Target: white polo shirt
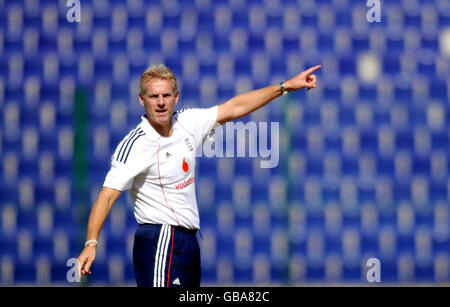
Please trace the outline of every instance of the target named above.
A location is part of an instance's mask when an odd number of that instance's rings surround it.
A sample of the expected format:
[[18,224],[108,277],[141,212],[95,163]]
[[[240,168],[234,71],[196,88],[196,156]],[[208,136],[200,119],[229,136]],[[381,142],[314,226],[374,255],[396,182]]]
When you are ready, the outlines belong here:
[[196,150],[216,123],[218,110],[217,106],[206,109],[183,109],[174,113],[173,118],[173,134],[169,137],[162,137],[151,125],[143,115],[141,123],[122,140],[117,147],[112,157],[111,168],[107,175],[103,186],[123,191],[128,189],[134,205],[134,214],[138,223],[165,224],[184,227],[190,229],[200,229],[200,224],[195,192],[195,182]]

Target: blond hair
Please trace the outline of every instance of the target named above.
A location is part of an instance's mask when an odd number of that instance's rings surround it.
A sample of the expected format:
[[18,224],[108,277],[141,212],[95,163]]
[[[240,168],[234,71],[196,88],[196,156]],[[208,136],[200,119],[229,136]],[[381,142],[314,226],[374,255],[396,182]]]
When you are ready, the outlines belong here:
[[145,70],[141,76],[139,84],[139,95],[142,96],[144,95],[146,91],[145,84],[148,80],[157,79],[171,80],[173,84],[173,94],[178,94],[178,87],[176,77],[172,70],[163,64],[153,65],[149,67]]

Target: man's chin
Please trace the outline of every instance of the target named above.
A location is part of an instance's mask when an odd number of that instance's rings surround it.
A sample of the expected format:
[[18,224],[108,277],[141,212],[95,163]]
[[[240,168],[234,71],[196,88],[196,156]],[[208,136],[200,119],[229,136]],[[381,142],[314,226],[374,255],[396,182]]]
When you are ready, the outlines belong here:
[[170,122],[170,118],[167,113],[163,115],[157,115],[155,116],[155,120],[156,124],[161,125],[159,126],[164,126],[169,124]]

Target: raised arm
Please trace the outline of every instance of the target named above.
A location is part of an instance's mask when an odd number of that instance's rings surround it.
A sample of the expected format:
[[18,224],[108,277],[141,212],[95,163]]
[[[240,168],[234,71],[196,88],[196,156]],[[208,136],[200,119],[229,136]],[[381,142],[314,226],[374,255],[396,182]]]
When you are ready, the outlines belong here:
[[[278,97],[282,95],[282,92],[279,84],[270,86],[249,92],[236,96],[222,104],[218,108],[218,115],[217,122],[221,124],[234,120],[249,114],[263,106]],[[285,89],[290,92],[305,88],[310,89],[316,87],[317,78],[313,73],[322,67],[319,65],[304,71],[291,79],[285,82]]]
[[[88,223],[87,237],[86,241],[91,240],[97,240],[99,236],[102,227],[112,207],[119,197],[122,192],[108,187],[103,187],[91,210]],[[90,268],[96,256],[96,244],[94,243],[86,246],[78,258],[78,276],[90,274]]]

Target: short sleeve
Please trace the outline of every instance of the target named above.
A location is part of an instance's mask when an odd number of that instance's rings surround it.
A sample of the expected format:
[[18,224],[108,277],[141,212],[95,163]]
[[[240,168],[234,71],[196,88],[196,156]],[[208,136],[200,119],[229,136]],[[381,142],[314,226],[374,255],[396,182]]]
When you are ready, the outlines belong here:
[[195,137],[196,147],[200,145],[208,134],[209,134],[216,124],[218,111],[218,105],[210,108],[199,108],[187,109],[186,111],[180,112],[178,119],[183,126]]
[[150,166],[150,155],[146,154],[145,145],[144,147],[145,138],[143,134],[142,136],[127,137],[117,146],[116,150],[111,159],[111,167],[105,179],[103,186],[112,188],[121,191],[129,190],[133,184],[134,178]]

